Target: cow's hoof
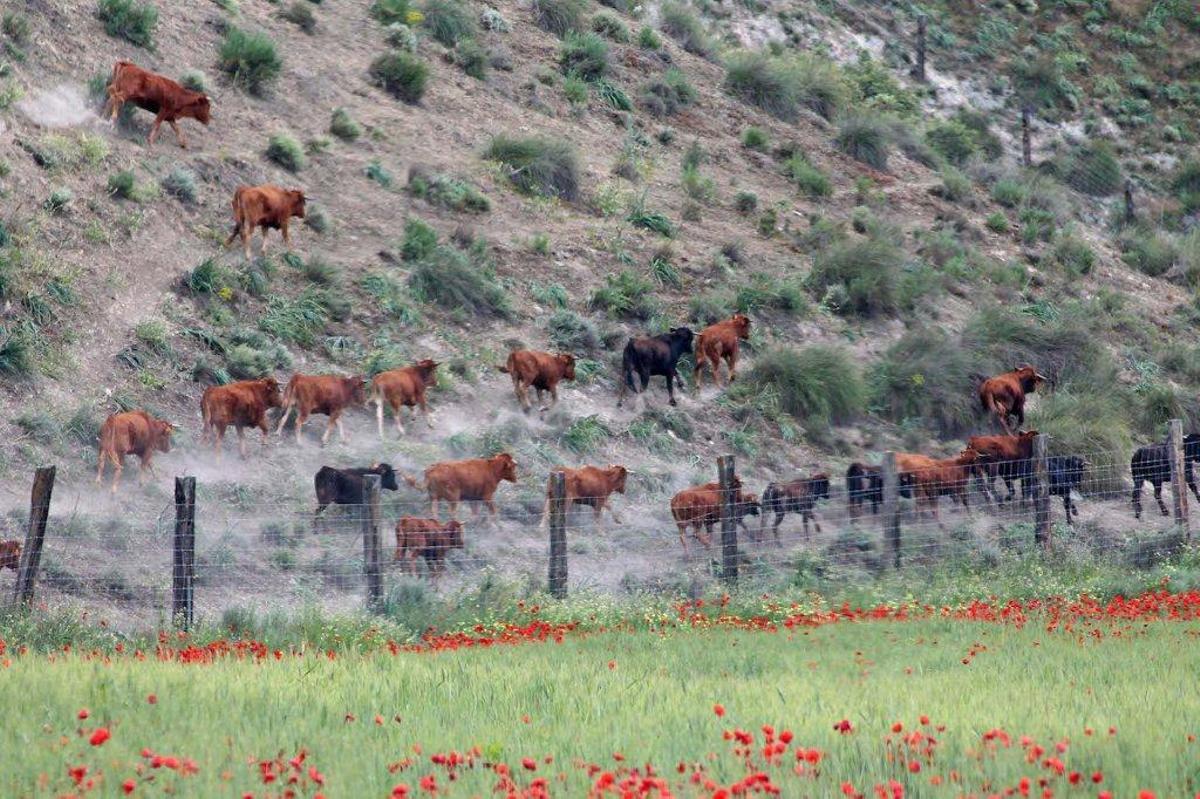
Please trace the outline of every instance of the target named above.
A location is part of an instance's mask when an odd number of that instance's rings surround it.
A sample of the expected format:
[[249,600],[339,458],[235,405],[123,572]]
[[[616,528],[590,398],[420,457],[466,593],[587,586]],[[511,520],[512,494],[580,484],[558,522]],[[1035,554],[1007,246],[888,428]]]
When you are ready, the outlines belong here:
[[677,406],[677,402],[675,399],[671,399],[668,403],[672,406]]

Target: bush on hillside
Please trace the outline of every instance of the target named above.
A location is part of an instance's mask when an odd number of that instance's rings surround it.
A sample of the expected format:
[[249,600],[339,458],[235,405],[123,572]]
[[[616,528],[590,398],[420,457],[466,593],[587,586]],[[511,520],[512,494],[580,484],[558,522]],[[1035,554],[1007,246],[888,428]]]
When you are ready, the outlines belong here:
[[418,57],[406,52],[394,52],[377,57],[370,66],[370,75],[375,84],[402,101],[411,104],[417,104],[424,95],[429,73],[428,68]]
[[927,129],[925,135],[926,141],[932,149],[953,165],[961,166],[979,150],[975,132],[960,122],[952,119],[931,125]]
[[1078,191],[1095,196],[1110,196],[1121,190],[1124,181],[1121,166],[1110,146],[1103,142],[1090,142],[1074,149],[1066,159],[1060,170],[1061,176],[1065,183]]
[[835,143],[838,149],[863,163],[881,171],[886,170],[891,146],[891,132],[884,118],[869,114],[853,114],[843,119],[835,139]]
[[1077,388],[1093,387],[1106,391],[1118,384],[1116,364],[1091,325],[1092,318],[1085,312],[1061,313],[1046,321],[1018,310],[995,306],[981,310],[967,322],[962,334],[962,345],[972,356],[979,372],[993,374],[1011,369],[1020,364],[1030,363],[1051,380],[1055,391],[1073,385]]
[[476,315],[508,318],[513,314],[506,290],[497,282],[490,267],[471,258],[461,250],[447,245],[439,245],[415,263],[407,281],[415,297],[439,305],[449,311],[463,310]]
[[195,203],[198,198],[198,193],[195,174],[183,166],[175,166],[160,182],[160,186],[165,193],[187,203]]
[[953,120],[973,131],[976,146],[988,159],[993,161],[1001,158],[1004,154],[1003,144],[1000,139],[991,129],[992,114],[965,108],[961,108],[955,113]]
[[422,26],[434,40],[448,48],[452,48],[462,40],[475,36],[477,28],[472,11],[456,0],[426,0],[422,8],[423,19]]
[[275,45],[265,34],[246,31],[238,28],[230,28],[226,34],[219,51],[218,63],[221,70],[228,74],[235,84],[255,95],[261,95],[281,72],[282,62],[276,51]]
[[354,141],[362,135],[362,128],[350,115],[345,109],[339,107],[332,112],[329,130],[331,134],[345,141]]
[[761,152],[765,152],[768,147],[769,141],[767,133],[761,129],[756,127],[749,127],[744,130],[741,138],[741,142],[744,147]]
[[812,291],[836,312],[853,315],[868,316],[895,313],[900,307],[898,283],[904,260],[904,252],[894,244],[881,238],[870,238],[836,243],[815,257],[813,268],[806,281]]
[[370,15],[383,25],[400,24],[407,24],[411,10],[408,0],[374,0],[369,11]]
[[568,31],[581,31],[585,29],[587,3],[583,0],[533,0],[533,11],[536,24],[543,29],[560,36],[564,36]]
[[608,45],[603,38],[594,33],[583,34],[572,31],[565,35],[560,51],[559,60],[561,69],[564,74],[577,76],[588,81],[595,81],[604,77],[609,67]]
[[895,422],[903,423],[909,420],[920,420],[944,437],[960,436],[978,427],[980,411],[976,395],[977,381],[975,374],[977,368],[970,354],[953,338],[938,328],[919,328],[909,332],[889,348],[882,358],[871,369],[868,377],[872,410]]
[[704,58],[710,57],[715,50],[712,40],[708,36],[698,18],[682,4],[674,2],[665,2],[660,8],[660,27],[662,31],[676,40],[685,51]]
[[1181,162],[1172,176],[1170,185],[1172,190],[1181,203],[1185,211],[1191,213],[1200,207],[1200,159],[1190,158]]
[[1056,119],[1064,112],[1073,112],[1079,109],[1080,90],[1064,74],[1062,66],[1049,56],[1033,59],[1023,58],[1014,60],[1011,65],[1012,84],[1021,100],[1051,119]]
[[591,321],[568,309],[559,309],[553,313],[546,323],[547,337],[552,346],[561,351],[577,353],[590,351],[600,348],[601,338],[595,326]]
[[810,198],[826,197],[832,194],[832,185],[828,177],[802,154],[798,152],[791,156],[783,165],[783,173],[795,183],[800,191]]
[[580,168],[574,147],[566,140],[541,137],[515,137],[502,134],[493,138],[484,153],[485,158],[499,162],[509,169],[509,178],[518,189],[527,193],[573,201],[579,197]]
[[655,297],[655,286],[647,279],[638,275],[630,270],[623,270],[618,273],[605,275],[604,285],[594,290],[589,299],[589,308],[605,311],[610,317],[617,319],[625,318],[644,321],[655,315],[659,310],[659,304]]
[[490,202],[487,196],[481,193],[473,184],[442,173],[435,173],[416,165],[410,168],[407,189],[413,196],[420,197],[430,203],[461,212],[484,213],[490,210]]
[[465,74],[478,80],[484,80],[491,63],[490,53],[476,39],[465,39],[459,42],[453,53],[453,61],[462,69]]
[[110,36],[123,39],[137,46],[152,50],[154,46],[153,36],[158,19],[158,11],[153,5],[136,3],[136,0],[100,0],[97,9],[97,17],[103,22],[106,33]]
[[628,28],[616,15],[605,12],[597,13],[592,19],[591,26],[592,31],[618,43],[627,43],[631,40]]
[[316,30],[316,19],[309,3],[297,0],[280,12],[280,17],[285,20],[294,24],[306,33],[311,34]]
[[1172,270],[1178,260],[1179,252],[1173,239],[1167,234],[1154,231],[1134,231],[1121,237],[1119,243],[1122,253],[1122,259],[1131,267],[1151,277],[1162,277]]
[[855,363],[855,357],[845,350],[827,346],[811,346],[800,349],[776,347],[757,357],[745,377],[747,389],[736,391],[735,396],[751,391],[759,395],[768,394],[780,410],[798,419],[810,429],[849,422],[863,410],[866,393],[864,385]]
[[285,134],[277,134],[270,137],[265,153],[266,158],[287,170],[294,173],[304,168],[306,161],[302,147],[294,138]]
[[725,89],[730,93],[778,118],[788,122],[797,120],[800,107],[806,107],[827,119],[831,119],[845,106],[848,95],[847,86],[833,63],[815,56],[804,56],[791,58],[773,57],[761,52],[740,51],[730,56],[726,65]]
[[662,76],[643,85],[641,105],[649,113],[655,116],[669,116],[695,103],[698,98],[698,92],[687,80],[685,76],[680,70],[673,68],[666,71]]

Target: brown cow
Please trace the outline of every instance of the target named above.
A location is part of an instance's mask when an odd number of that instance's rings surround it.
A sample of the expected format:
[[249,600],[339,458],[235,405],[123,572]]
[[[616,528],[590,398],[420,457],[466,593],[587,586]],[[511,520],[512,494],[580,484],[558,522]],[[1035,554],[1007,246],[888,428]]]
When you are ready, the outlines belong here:
[[932,460],[930,465],[912,471],[912,488],[915,495],[918,515],[923,508],[932,512],[933,519],[938,520],[938,501],[941,496],[949,496],[961,503],[965,510],[968,506],[968,491],[972,476],[981,460],[980,453],[970,448],[966,448],[955,458]]
[[[713,525],[720,521],[721,493],[720,485],[716,481],[682,490],[673,496],[670,504],[673,517],[678,527],[680,539],[686,557],[686,533],[689,526],[693,527],[693,534],[706,548],[710,546]],[[736,491],[735,510],[737,521],[747,533],[753,537],[745,521],[745,516],[760,514],[759,500],[754,494],[741,491],[741,481],[735,477],[734,486]],[[701,525],[705,530],[706,536],[700,533]]]
[[234,425],[238,438],[239,453],[244,460],[247,456],[246,451],[244,427],[256,427],[261,430],[263,447],[267,447],[269,432],[267,413],[268,409],[281,406],[281,398],[277,380],[271,376],[259,379],[238,381],[222,386],[211,386],[203,392],[201,404],[203,422],[202,443],[211,433],[217,458],[220,458],[223,439],[227,426]]
[[[428,467],[424,473],[424,486],[430,498],[432,516],[438,518],[438,501],[443,500],[449,502],[451,519],[457,518],[457,508],[460,501],[484,502],[494,522],[497,512],[493,497],[502,479],[516,484],[517,477],[515,460],[509,453],[501,453],[490,458],[441,462]],[[409,476],[404,476],[409,485],[418,486],[417,480]],[[473,515],[478,515],[477,505]]]
[[1024,406],[1026,395],[1035,392],[1047,379],[1032,366],[1022,365],[1008,372],[986,379],[981,383],[978,393],[981,405],[984,411],[995,416],[1006,433],[1012,433],[1008,420],[1008,416],[1016,416],[1018,428],[1024,424]]
[[395,562],[403,562],[404,570],[415,575],[417,557],[423,558],[431,577],[436,579],[444,569],[446,557],[451,549],[464,549],[463,526],[456,520],[450,520],[444,524],[435,519],[404,516],[397,522]]
[[[564,473],[566,507],[568,511],[575,504],[592,506],[594,513],[594,520],[598,529],[602,524],[601,512],[607,507],[615,523],[620,524],[620,520],[609,502],[612,492],[624,494],[628,472],[625,466],[611,465],[605,468],[587,465],[579,468],[560,467],[555,470]],[[547,527],[550,513],[550,500],[548,487],[541,527]]]
[[287,189],[271,184],[265,184],[258,186],[240,186],[236,189],[232,202],[235,225],[225,244],[226,248],[240,235],[246,259],[250,259],[250,241],[254,227],[260,227],[262,235],[262,255],[266,255],[266,237],[268,229],[277,229],[281,231],[287,250],[291,250],[289,223],[291,217],[305,218],[306,197],[303,191],[298,189]]
[[102,426],[99,439],[99,461],[96,482],[101,483],[107,460],[113,464],[115,471],[111,491],[115,493],[123,471],[125,455],[137,455],[140,461],[139,484],[143,482],[146,469],[154,473],[152,458],[155,451],[170,452],[170,437],[175,428],[171,423],[153,417],[141,410],[110,415]]
[[171,79],[143,69],[128,61],[116,61],[107,90],[108,99],[105,113],[111,108],[111,122],[115,122],[124,103],[130,102],[143,109],[156,113],[148,139],[148,145],[152,146],[156,139],[161,123],[165,121],[172,127],[180,147],[187,149],[186,141],[177,123],[180,118],[193,118],[207,126],[210,120],[210,100],[205,94],[187,89]]
[[1035,430],[1019,432],[1015,435],[1001,435],[973,436],[968,439],[967,446],[981,455],[982,459],[975,469],[976,476],[982,484],[985,496],[995,494],[993,486],[996,477],[1002,478],[1008,490],[1008,494],[1002,501],[1007,502],[1015,497],[1014,482],[1030,478],[1033,473],[1033,441],[1039,433]]
[[536,391],[538,402],[541,403],[544,391],[551,394],[551,405],[539,408],[544,411],[558,402],[557,387],[560,380],[575,380],[575,357],[564,353],[552,353],[528,350],[514,350],[508,357],[506,365],[497,367],[500,371],[511,376],[516,397],[523,410],[528,413],[531,406],[527,393],[528,389],[532,386]]
[[720,362],[723,358],[729,369],[731,383],[736,378],[736,364],[739,352],[739,341],[749,339],[751,321],[745,314],[735,313],[732,317],[704,328],[698,335],[695,345],[695,364],[694,373],[697,394],[700,390],[702,378],[702,371],[707,362],[711,366],[714,382],[719,388],[720,384],[719,368]]
[[5,541],[0,541],[0,571],[7,567],[17,572],[22,548],[22,542],[17,540],[7,540]]
[[437,385],[435,369],[440,364],[430,359],[424,359],[410,366],[387,371],[377,374],[372,380],[368,400],[375,402],[379,436],[383,440],[384,408],[385,402],[393,411],[398,434],[403,436],[405,431],[402,422],[402,408],[407,407],[415,408],[419,406],[427,424],[432,429],[432,424],[426,402],[426,389]]
[[310,375],[296,374],[289,380],[282,399],[283,413],[276,431],[281,433],[293,409],[297,411],[295,426],[296,441],[300,444],[302,427],[312,413],[328,415],[328,423],[321,439],[322,447],[326,444],[335,424],[338,429],[340,440],[345,441],[344,429],[341,422],[341,415],[347,406],[365,404],[365,379],[361,376],[346,377],[335,375]]

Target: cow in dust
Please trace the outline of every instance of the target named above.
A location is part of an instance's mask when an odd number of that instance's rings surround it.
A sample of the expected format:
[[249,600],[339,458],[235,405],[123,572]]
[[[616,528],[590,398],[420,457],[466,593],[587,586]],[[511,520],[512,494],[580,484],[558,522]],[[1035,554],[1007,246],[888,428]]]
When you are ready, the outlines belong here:
[[171,422],[158,419],[142,410],[111,414],[102,425],[99,438],[99,458],[96,483],[101,484],[107,463],[111,463],[114,468],[114,475],[111,490],[115,495],[124,467],[124,460],[127,455],[139,456],[139,468],[138,479],[139,485],[143,483],[147,471],[155,475],[152,459],[156,452],[170,452],[171,434],[176,428]]
[[341,416],[345,409],[353,405],[365,404],[365,379],[361,376],[346,377],[335,375],[311,375],[295,374],[288,382],[282,401],[283,411],[276,432],[281,433],[293,410],[296,410],[295,435],[297,444],[301,443],[302,427],[312,413],[328,415],[328,422],[321,439],[322,447],[326,444],[334,426],[338,429],[340,441],[346,442]]
[[396,544],[395,561],[401,563],[406,572],[416,575],[416,558],[423,558],[431,578],[436,580],[444,571],[446,558],[452,549],[464,549],[463,527],[461,523],[453,519],[444,523],[434,519],[405,516],[399,519],[396,526]]
[[[681,490],[672,497],[670,504],[672,515],[678,527],[681,544],[686,557],[687,552],[686,535],[690,526],[695,537],[706,548],[710,546],[713,526],[719,522],[721,517],[722,491],[720,484],[715,481]],[[753,536],[745,521],[745,516],[760,515],[761,504],[754,494],[742,491],[740,479],[735,477],[733,484],[734,495],[734,518],[747,534]],[[706,533],[701,534],[701,526]]]
[[555,353],[527,350],[515,350],[509,354],[506,364],[498,367],[500,371],[511,376],[515,395],[524,412],[528,413],[531,407],[527,389],[535,388],[538,402],[542,403],[543,393],[550,393],[551,404],[542,406],[540,410],[545,411],[554,406],[558,400],[557,386],[563,380],[575,380],[575,356],[565,353]]
[[245,259],[250,260],[250,242],[254,228],[260,228],[262,236],[261,254],[265,256],[267,232],[270,228],[280,230],[287,250],[291,251],[289,224],[292,217],[305,219],[307,199],[303,190],[284,188],[270,183],[257,186],[240,186],[236,189],[232,202],[234,221],[233,230],[225,242],[226,247],[232,244],[235,238],[241,237]]
[[1026,396],[1038,390],[1048,379],[1027,363],[1008,372],[985,379],[979,384],[978,395],[983,411],[994,417],[1006,433],[1011,433],[1012,429],[1009,424],[1009,417],[1015,417],[1017,428],[1023,426],[1025,418],[1024,409]]
[[212,435],[215,454],[220,458],[224,435],[228,426],[233,425],[237,432],[239,452],[243,460],[247,457],[244,431],[246,427],[256,427],[261,430],[263,448],[267,446],[270,428],[267,416],[269,409],[279,407],[282,403],[278,382],[274,377],[264,377],[259,379],[238,381],[221,386],[209,386],[203,393],[201,403],[203,423],[202,442]]
[[773,533],[776,546],[781,545],[779,530],[784,517],[789,512],[801,514],[805,538],[809,535],[809,521],[813,522],[817,533],[821,534],[821,527],[813,512],[818,500],[829,500],[830,478],[827,473],[816,473],[809,477],[797,479],[783,483],[769,483],[762,496],[762,515],[760,519],[760,540],[764,537],[768,514],[774,513]]
[[[438,502],[443,501],[449,502],[451,518],[457,518],[458,503],[462,501],[481,503],[486,506],[494,524],[497,514],[497,509],[493,498],[501,481],[517,482],[516,463],[510,453],[500,453],[490,458],[472,459],[436,463],[425,470],[423,486],[430,499],[432,517],[438,518]],[[405,475],[405,480],[415,487],[421,487],[417,480]],[[474,515],[478,515],[478,506],[474,507]]]
[[148,139],[148,146],[153,146],[157,137],[161,123],[166,121],[175,133],[179,147],[186,149],[187,144],[177,120],[191,117],[206,126],[210,123],[211,108],[209,98],[203,93],[187,89],[172,79],[146,70],[128,61],[117,61],[114,66],[107,89],[106,114],[111,113],[110,120],[115,123],[123,105],[128,102],[156,114]]
[[711,367],[714,383],[718,388],[721,384],[720,373],[720,363],[723,359],[728,366],[730,383],[736,379],[736,366],[739,353],[739,341],[749,340],[751,324],[750,320],[745,314],[735,313],[730,318],[708,326],[700,332],[695,341],[695,360],[694,375],[696,393],[700,391],[703,370],[706,364]]
[[[680,358],[685,354],[692,352],[694,334],[688,327],[679,327],[657,336],[631,338],[624,348],[622,360],[622,374],[617,405],[621,408],[628,390],[640,395],[645,391],[652,376],[664,376],[671,406],[677,405],[674,393],[674,383],[679,380],[677,368]],[[641,388],[633,382],[636,373]]]
[[418,406],[427,424],[432,429],[426,397],[427,390],[437,385],[436,369],[440,364],[432,359],[424,359],[409,366],[381,372],[371,379],[368,401],[375,403],[379,437],[384,439],[384,404],[388,405],[393,413],[398,434],[403,437],[402,409],[406,407],[412,408],[414,415]]
[[[593,509],[596,528],[602,528],[602,511],[607,507],[615,523],[621,523],[610,503],[612,493],[625,494],[628,471],[626,467],[614,464],[607,467],[585,466],[578,468],[558,467],[555,471],[564,473],[565,506],[568,510],[575,505],[589,506]],[[549,485],[540,527],[547,528],[549,519],[551,499]]]

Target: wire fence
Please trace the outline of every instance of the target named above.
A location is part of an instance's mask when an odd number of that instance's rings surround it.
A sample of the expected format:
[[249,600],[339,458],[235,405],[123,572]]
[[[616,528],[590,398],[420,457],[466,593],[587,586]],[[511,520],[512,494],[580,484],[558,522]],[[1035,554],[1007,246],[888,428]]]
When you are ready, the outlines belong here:
[[[972,461],[965,457],[922,460],[899,452],[857,470],[866,477],[850,484],[845,467],[783,483],[757,485],[746,476],[691,492],[642,495],[632,480],[627,493],[574,499],[559,520],[542,501],[506,499],[503,487],[496,494],[494,516],[478,503],[463,502],[453,526],[446,505],[434,519],[428,501],[387,491],[378,503],[333,505],[317,515],[308,503],[195,503],[190,606],[199,622],[220,622],[232,613],[292,611],[314,606],[331,611],[354,611],[383,602],[416,586],[451,597],[495,575],[539,589],[547,587],[552,539],[557,532],[565,543],[566,591],[629,594],[644,592],[693,593],[723,579],[763,588],[791,583],[824,569],[862,580],[899,568],[915,576],[957,558],[987,563],[1045,548],[1119,559],[1133,567],[1152,565],[1189,538],[1187,492],[1193,453],[1178,439],[1141,450],[1131,472],[1130,453],[1095,451]],[[81,607],[119,627],[170,625],[175,618],[179,585],[179,505],[170,502],[156,514],[97,516],[49,512],[37,573],[36,604]],[[722,546],[722,524],[733,525],[737,539],[732,549]],[[29,554],[27,546],[13,570],[20,581]],[[7,593],[8,569],[0,570],[0,591]],[[1140,518],[1133,487],[1142,481]],[[378,575],[379,596],[372,596],[372,575]]]

